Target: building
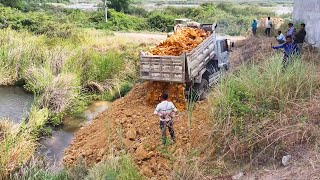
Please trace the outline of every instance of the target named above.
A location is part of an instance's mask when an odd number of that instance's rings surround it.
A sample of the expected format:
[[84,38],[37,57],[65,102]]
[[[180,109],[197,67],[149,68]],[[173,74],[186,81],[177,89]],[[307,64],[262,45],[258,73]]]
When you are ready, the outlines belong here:
[[307,34],[306,40],[307,42],[312,44],[316,44],[316,47],[320,47],[320,0],[294,0],[293,18],[293,22],[298,23],[302,22],[306,24],[306,28]]

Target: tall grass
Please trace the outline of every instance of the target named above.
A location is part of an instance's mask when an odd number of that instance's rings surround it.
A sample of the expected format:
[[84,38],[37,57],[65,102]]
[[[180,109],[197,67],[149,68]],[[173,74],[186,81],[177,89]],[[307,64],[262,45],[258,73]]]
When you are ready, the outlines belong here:
[[[222,160],[225,157],[247,160],[270,153],[270,151],[275,154],[269,155],[272,157],[277,154],[294,144],[300,142],[305,139],[308,134],[309,127],[304,120],[286,115],[287,110],[295,103],[302,102],[311,97],[314,92],[319,86],[317,75],[313,65],[302,61],[298,57],[292,62],[286,70],[283,70],[281,56],[277,56],[267,60],[266,62],[260,65],[243,66],[237,72],[227,76],[211,95],[210,100],[212,107],[213,122],[214,124],[212,134],[213,138],[212,145],[212,151],[219,155]],[[275,147],[280,148],[275,151]]]
[[111,179],[132,180],[138,180],[142,179],[141,175],[138,172],[136,167],[135,166],[134,162],[129,155],[122,155],[119,157],[109,156],[109,157],[106,161],[101,164],[98,164],[91,169],[90,170],[88,176],[84,179],[91,180],[96,180]]
[[18,170],[10,175],[12,180],[49,180],[75,180],[79,179],[90,180],[113,180],[117,179],[122,180],[139,180],[143,179],[135,166],[133,161],[129,155],[122,155],[117,157],[115,156],[111,156],[105,161],[98,164],[91,168],[87,167],[84,163],[80,162],[73,168],[66,168],[62,170],[59,170],[55,167],[51,167],[46,164],[43,159],[37,158],[32,158],[31,160]]
[[9,173],[28,161],[34,152],[36,147],[36,143],[34,137],[25,129],[19,125],[15,125],[11,123],[7,120],[1,119],[0,122],[0,175],[0,179],[6,179]]

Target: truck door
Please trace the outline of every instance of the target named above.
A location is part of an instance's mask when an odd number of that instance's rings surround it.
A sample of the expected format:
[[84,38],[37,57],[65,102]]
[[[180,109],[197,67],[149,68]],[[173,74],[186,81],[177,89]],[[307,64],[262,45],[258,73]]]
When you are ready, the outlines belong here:
[[229,46],[227,40],[221,40],[220,43],[221,51],[219,52],[221,52],[220,54],[221,62],[219,63],[228,64],[229,50]]

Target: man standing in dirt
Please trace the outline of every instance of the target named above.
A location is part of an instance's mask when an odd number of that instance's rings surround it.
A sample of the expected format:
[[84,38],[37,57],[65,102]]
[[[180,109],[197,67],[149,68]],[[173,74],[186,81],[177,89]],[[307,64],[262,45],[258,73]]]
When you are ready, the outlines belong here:
[[176,141],[173,127],[173,122],[172,118],[176,115],[177,111],[177,109],[174,105],[173,103],[168,101],[168,94],[164,93],[162,96],[162,102],[158,104],[154,112],[154,114],[159,116],[160,118],[160,127],[162,135],[163,144],[166,144],[166,128],[168,127],[171,137],[174,143]]
[[270,17],[269,16],[267,22],[266,27],[267,27],[265,31],[265,33],[267,37],[271,37],[271,29],[273,25]]
[[305,38],[306,34],[307,34],[305,30],[305,25],[303,22],[300,26],[300,30],[296,33],[295,34],[294,40],[298,45],[300,52],[301,54],[303,45]]

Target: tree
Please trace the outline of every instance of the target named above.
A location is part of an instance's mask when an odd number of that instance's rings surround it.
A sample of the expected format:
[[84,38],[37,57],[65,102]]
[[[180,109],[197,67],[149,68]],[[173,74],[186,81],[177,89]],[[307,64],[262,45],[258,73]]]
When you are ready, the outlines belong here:
[[110,3],[109,7],[114,9],[119,12],[128,12],[129,6],[131,2],[131,0],[108,0]]
[[23,5],[23,1],[21,0],[0,0],[0,4],[1,3],[6,6],[10,6],[9,7],[21,9]]

